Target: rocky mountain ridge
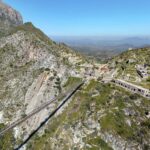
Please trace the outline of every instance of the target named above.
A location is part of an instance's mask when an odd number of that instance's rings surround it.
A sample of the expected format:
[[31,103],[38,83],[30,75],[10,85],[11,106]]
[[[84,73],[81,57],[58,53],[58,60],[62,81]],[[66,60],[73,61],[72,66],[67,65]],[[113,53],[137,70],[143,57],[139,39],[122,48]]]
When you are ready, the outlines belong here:
[[[1,3],[0,9],[1,15],[0,21],[4,24],[1,24],[1,28],[4,34],[1,34],[0,43],[0,60],[1,64],[0,67],[1,71],[0,76],[0,101],[1,105],[0,112],[0,121],[1,129],[5,126],[10,124],[16,120],[28,114],[34,109],[38,107],[45,102],[55,97],[63,90],[63,86],[68,79],[69,76],[75,72],[78,63],[82,63],[87,62],[84,57],[76,53],[64,44],[57,44],[53,41],[48,38],[42,31],[34,27],[32,23],[28,23],[22,24],[22,20],[20,16],[15,10],[3,3]],[[23,139],[29,135],[31,131],[33,131],[56,106],[58,102],[56,102],[49,106],[50,110],[45,109],[23,124],[12,131],[8,132],[2,139],[0,145],[0,149],[12,149],[17,143],[19,141]],[[14,142],[11,143],[12,139]]]

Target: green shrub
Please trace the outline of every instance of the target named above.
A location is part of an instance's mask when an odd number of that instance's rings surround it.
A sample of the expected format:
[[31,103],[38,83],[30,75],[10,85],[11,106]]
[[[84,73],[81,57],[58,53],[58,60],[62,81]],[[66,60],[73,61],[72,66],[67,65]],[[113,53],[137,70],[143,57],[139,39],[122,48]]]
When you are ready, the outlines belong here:
[[[5,135],[0,136],[0,150],[13,150],[13,148],[15,140],[13,136],[13,135],[12,131],[9,131],[4,134]],[[0,130],[4,128],[6,126],[4,124],[0,124]]]

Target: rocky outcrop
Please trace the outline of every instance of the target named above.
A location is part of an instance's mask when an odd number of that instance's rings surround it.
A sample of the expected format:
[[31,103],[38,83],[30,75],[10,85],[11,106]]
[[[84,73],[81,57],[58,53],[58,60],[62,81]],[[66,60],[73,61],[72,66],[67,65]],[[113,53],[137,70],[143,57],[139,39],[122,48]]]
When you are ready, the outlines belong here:
[[15,26],[22,25],[23,23],[23,21],[22,17],[19,12],[15,10],[11,7],[4,3],[5,2],[0,1],[0,36],[4,34],[6,34],[7,31],[11,28]]

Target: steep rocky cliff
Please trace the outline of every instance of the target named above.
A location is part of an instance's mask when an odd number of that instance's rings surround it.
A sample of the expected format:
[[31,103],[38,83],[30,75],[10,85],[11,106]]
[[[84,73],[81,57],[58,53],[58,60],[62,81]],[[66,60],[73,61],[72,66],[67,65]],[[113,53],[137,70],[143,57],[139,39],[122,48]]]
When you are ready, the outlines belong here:
[[20,13],[15,10],[11,7],[2,2],[2,0],[0,2],[0,36],[6,34],[10,28],[15,27],[13,26],[17,26],[23,24],[22,15],[21,17]]

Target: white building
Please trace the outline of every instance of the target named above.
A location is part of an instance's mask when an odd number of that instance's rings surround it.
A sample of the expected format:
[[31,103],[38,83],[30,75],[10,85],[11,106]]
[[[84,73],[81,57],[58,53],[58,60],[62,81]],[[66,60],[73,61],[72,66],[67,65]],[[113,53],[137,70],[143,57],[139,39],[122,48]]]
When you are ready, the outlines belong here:
[[149,89],[144,88],[140,86],[135,85],[133,84],[120,79],[113,79],[113,82],[118,85],[134,93],[137,93],[145,97],[150,99],[150,93]]
[[138,74],[143,78],[148,78],[149,76],[147,69],[144,65],[137,65],[136,68]]

